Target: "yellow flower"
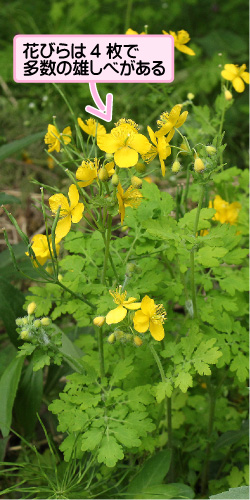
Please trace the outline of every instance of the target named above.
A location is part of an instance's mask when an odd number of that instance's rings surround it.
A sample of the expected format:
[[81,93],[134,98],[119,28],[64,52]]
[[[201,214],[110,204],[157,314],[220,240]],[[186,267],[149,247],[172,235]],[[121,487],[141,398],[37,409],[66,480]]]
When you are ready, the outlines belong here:
[[[99,172],[101,169],[99,165],[99,160],[96,158],[94,158],[94,161],[86,160],[84,160],[79,168],[77,169],[76,174],[76,178],[83,182],[79,182],[79,186],[81,187],[85,187],[93,183],[98,177]],[[112,176],[115,171],[114,168],[114,162],[110,162],[105,164],[105,168],[107,171],[109,176]]]
[[226,201],[222,199],[219,195],[216,195],[214,200],[213,201],[209,200],[209,208],[214,208],[216,211],[215,216],[214,214],[213,220],[216,220],[221,222],[222,223],[230,223],[231,225],[235,225],[237,221],[239,212],[241,208],[241,204],[238,202],[234,202],[230,204]]
[[92,118],[87,119],[85,124],[84,121],[80,118],[77,119],[79,125],[83,131],[87,133],[87,134],[95,137],[97,131],[97,136],[106,134],[106,130],[104,126],[98,123],[98,126],[96,120]]
[[111,131],[111,133],[97,137],[97,143],[99,148],[107,153],[114,153],[114,162],[121,168],[128,168],[134,166],[138,161],[138,153],[143,154],[147,153],[151,147],[147,138],[143,135],[138,133],[138,126],[131,120],[121,119]]
[[[147,163],[151,162],[158,154],[159,158],[161,167],[162,175],[165,176],[165,170],[166,172],[164,161],[171,153],[171,149],[167,141],[171,139],[174,134],[174,131],[169,134],[168,135],[168,139],[163,136],[157,138],[157,133],[154,133],[150,126],[147,127],[150,138],[153,144],[148,152],[144,155],[142,155],[142,157]],[[170,134],[171,135],[170,139],[169,138]]]
[[161,128],[155,133],[156,137],[161,137],[167,134],[169,135],[166,137],[167,141],[171,140],[174,134],[176,129],[182,126],[186,120],[188,114],[188,110],[181,113],[182,105],[180,104],[176,104],[169,113],[165,112],[160,115],[160,120],[157,121],[157,125]]
[[[51,236],[49,236],[49,246],[48,243],[47,236],[42,234],[38,234],[34,236],[33,237],[31,241],[32,249],[34,252],[37,260],[42,267],[48,259],[51,259],[51,253],[53,256],[53,250],[51,240]],[[56,247],[56,252],[58,255],[60,247],[59,243],[60,239],[56,237],[55,241]],[[34,260],[34,264],[36,268],[38,266],[36,262]],[[25,255],[29,255],[27,251]]]
[[162,30],[163,34],[167,35],[169,34],[173,36],[174,40],[174,44],[176,49],[186,54],[193,56],[195,55],[195,52],[190,48],[185,45],[190,41],[190,37],[188,32],[184,30],[181,30],[177,32],[169,31],[169,33],[165,32],[167,31]]
[[230,64],[226,64],[221,72],[222,77],[227,80],[232,81],[232,84],[234,88],[238,93],[242,93],[244,91],[245,87],[245,86],[244,82],[248,84],[249,84],[249,72],[246,72],[246,64],[244,64],[239,67],[238,65]]
[[165,310],[162,305],[156,305],[153,299],[152,299],[146,295],[142,300],[141,305],[141,310],[137,311],[136,312],[133,319],[134,325],[135,330],[140,333],[145,333],[149,329],[151,334],[155,340],[159,341],[163,339],[165,335],[164,331],[163,324],[166,318],[166,314]]
[[129,206],[133,208],[137,208],[140,205],[142,196],[141,192],[137,189],[132,186],[132,185],[127,189],[125,193],[120,183],[119,182],[117,189],[117,196],[119,207],[119,212],[121,216],[121,224],[123,224],[125,215],[125,207]]
[[[139,33],[129,28],[126,32],[125,34],[128,35],[138,35]],[[144,35],[146,34],[145,32],[141,32],[140,35]]]
[[55,233],[57,238],[61,239],[69,233],[71,226],[71,222],[76,223],[80,221],[83,215],[84,207],[83,203],[79,203],[79,193],[77,188],[73,183],[69,188],[68,195],[70,202],[70,206],[67,199],[63,194],[55,194],[49,198],[49,203],[51,211],[56,214],[60,205],[60,219],[57,224]]
[[72,135],[71,129],[70,127],[66,127],[61,134],[59,132],[55,126],[49,123],[48,127],[48,131],[44,138],[45,144],[48,144],[49,146],[48,152],[56,151],[59,152],[61,147],[60,139],[61,140],[67,145],[70,141],[71,143],[71,137],[68,137]]
[[132,310],[140,309],[141,303],[134,302],[138,299],[131,297],[126,300],[127,293],[126,291],[122,293],[122,286],[119,286],[114,293],[111,289],[109,292],[113,298],[115,303],[119,306],[109,312],[106,317],[106,324],[113,324],[121,322],[125,318],[127,314],[127,309]]
[[52,159],[49,155],[47,159],[47,164],[49,169],[53,169],[55,164],[54,163],[53,157]]

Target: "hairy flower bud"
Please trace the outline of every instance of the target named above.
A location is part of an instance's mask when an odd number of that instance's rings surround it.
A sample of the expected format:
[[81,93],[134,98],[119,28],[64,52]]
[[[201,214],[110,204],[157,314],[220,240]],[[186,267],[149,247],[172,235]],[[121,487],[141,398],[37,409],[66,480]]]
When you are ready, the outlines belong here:
[[114,156],[113,154],[106,153],[105,156],[106,159],[110,161],[113,160]]
[[179,152],[184,155],[188,154],[189,150],[188,146],[187,146],[186,142],[184,142],[180,144],[180,147],[182,151]]
[[30,336],[30,334],[28,330],[23,330],[22,332],[21,330],[20,336],[22,340],[27,340]]
[[42,327],[43,326],[47,326],[49,325],[51,321],[50,318],[46,317],[43,317],[41,320]]
[[105,317],[103,316],[97,316],[99,317],[95,317],[93,321],[93,323],[95,326],[102,327],[105,322]]
[[181,165],[179,161],[177,160],[173,163],[172,168],[172,172],[177,173],[178,173],[181,167]]
[[121,231],[124,232],[125,232],[129,229],[128,226],[122,226]]
[[33,326],[36,328],[39,328],[41,325],[41,321],[38,319],[33,322]]
[[35,302],[31,302],[28,306],[27,309],[28,315],[34,314],[32,313],[34,312],[36,308],[36,304]]
[[120,330],[116,330],[114,333],[117,340],[123,340],[125,335],[124,336],[124,332]]
[[187,97],[189,100],[193,100],[195,96],[193,93],[189,93],[188,92]]
[[232,101],[233,96],[232,94],[229,90],[225,90],[224,95],[226,100],[230,101],[231,99]]
[[140,162],[139,162],[135,165],[135,169],[138,171],[136,172],[143,173],[146,171],[146,165],[144,163]]
[[141,188],[142,184],[142,180],[136,176],[132,176],[131,181],[131,183],[133,187],[139,189],[137,188]]
[[104,182],[108,180],[109,176],[107,171],[105,167],[102,167],[99,172],[98,176],[99,176],[100,181]]
[[133,334],[125,334],[125,337],[126,341],[131,341],[133,336],[131,335]]
[[112,344],[116,341],[116,337],[114,333],[110,334],[107,340],[110,344]]
[[194,164],[194,168],[195,172],[199,173],[204,171],[205,170],[205,166],[203,162],[200,158],[196,158]]
[[217,151],[215,147],[213,146],[208,146],[210,145],[206,146],[206,150],[209,155],[213,155],[216,154]]
[[142,340],[139,336],[135,336],[133,340],[135,345],[139,347],[140,346],[144,343],[143,342]]
[[117,174],[115,174],[117,173],[113,174],[111,181],[112,185],[115,187],[117,187],[119,183],[119,178]]

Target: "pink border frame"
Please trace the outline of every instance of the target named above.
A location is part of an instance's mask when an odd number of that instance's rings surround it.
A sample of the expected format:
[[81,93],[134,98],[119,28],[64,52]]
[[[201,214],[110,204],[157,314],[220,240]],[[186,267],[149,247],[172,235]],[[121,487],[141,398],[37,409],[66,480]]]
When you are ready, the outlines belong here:
[[[46,34],[35,35],[27,34],[17,34],[13,39],[13,78],[16,83],[90,83],[92,82],[101,84],[102,83],[138,83],[172,83],[174,80],[174,39],[172,35],[129,35],[121,34],[123,35],[111,34],[112,35],[106,34],[97,35],[89,34],[85,35],[58,34],[54,35]],[[92,78],[85,81],[65,80],[50,80],[50,82],[46,81],[36,80],[16,80],[16,39],[20,37],[24,37],[26,36],[39,37],[43,36],[44,37],[57,37],[61,36],[66,37],[104,37],[118,37],[116,36],[123,37],[133,36],[146,37],[166,37],[170,38],[172,43],[171,52],[171,73],[172,79],[168,80],[163,80],[159,81],[153,80],[137,81],[133,80],[104,80],[100,81]]]

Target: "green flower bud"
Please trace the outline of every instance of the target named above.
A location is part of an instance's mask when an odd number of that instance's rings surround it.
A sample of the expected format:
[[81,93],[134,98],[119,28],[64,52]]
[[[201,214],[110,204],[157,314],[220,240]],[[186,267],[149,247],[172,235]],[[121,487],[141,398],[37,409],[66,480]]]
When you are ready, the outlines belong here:
[[113,333],[115,334],[116,340],[123,340],[124,336],[124,332],[120,330],[117,330]]
[[98,177],[99,175],[99,180],[103,182],[107,181],[109,177],[108,173],[105,167],[102,167],[99,172]]
[[112,185],[115,187],[117,187],[119,183],[119,178],[117,174],[115,174],[117,173],[113,174],[111,181]]
[[125,334],[125,340],[129,342],[130,341],[131,341],[133,336],[131,335],[133,334]]
[[135,166],[136,171],[140,173],[144,173],[146,170],[146,165],[144,163],[140,162],[138,162]]
[[15,320],[17,326],[23,326],[23,318],[17,318],[16,321]]
[[41,325],[41,321],[38,319],[33,322],[33,326],[36,328],[39,328]]
[[35,302],[32,302],[28,305],[27,309],[28,315],[32,315],[36,308],[37,307]]
[[113,154],[106,153],[105,156],[106,159],[110,161],[113,160],[114,156]]
[[21,330],[20,336],[22,340],[27,340],[30,336],[30,334],[28,330],[23,330],[22,332]]
[[142,180],[136,176],[132,176],[131,181],[132,186],[137,189],[140,188],[141,188],[142,184]]
[[122,226],[121,230],[122,232],[126,232],[129,228],[128,226]]
[[217,151],[215,147],[211,146],[206,146],[206,150],[209,155],[213,155],[216,154]]
[[178,173],[181,167],[181,165],[179,161],[177,160],[173,163],[172,168],[172,172],[177,173]]
[[29,318],[25,317],[20,319],[22,319],[22,325],[24,326],[28,324],[28,319]]
[[42,327],[43,326],[48,326],[51,322],[50,318],[46,317],[43,317],[41,320]]
[[205,166],[203,162],[200,158],[196,158],[194,164],[194,168],[195,172],[200,173],[204,171],[205,170]]
[[138,336],[135,336],[133,340],[135,345],[139,347],[143,344],[143,343],[142,339]]
[[109,335],[108,339],[107,339],[110,344],[112,344],[116,341],[116,337],[114,333],[113,333]]

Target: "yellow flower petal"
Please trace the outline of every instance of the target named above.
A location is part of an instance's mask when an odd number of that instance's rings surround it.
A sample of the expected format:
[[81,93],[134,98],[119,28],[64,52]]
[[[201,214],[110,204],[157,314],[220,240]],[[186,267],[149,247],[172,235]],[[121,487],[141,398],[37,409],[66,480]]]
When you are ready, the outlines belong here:
[[134,166],[138,161],[138,154],[135,150],[130,148],[129,149],[128,145],[117,150],[114,155],[114,159],[116,164],[121,168],[128,168]]
[[148,330],[149,326],[149,318],[140,310],[135,313],[133,320],[135,330],[140,333],[144,333]]
[[112,310],[107,314],[106,319],[106,323],[109,324],[115,324],[120,322],[125,318],[127,314],[127,310],[121,305],[118,306],[118,307]]
[[149,125],[147,128],[150,138],[152,142],[156,147],[157,143],[157,142],[155,134]]
[[149,328],[150,332],[154,339],[158,341],[160,341],[164,338],[165,334],[163,326],[160,322],[155,322],[151,320],[150,319]]
[[227,80],[232,81],[236,76],[235,74],[227,70],[222,70],[221,73],[222,77]]
[[79,201],[79,193],[77,188],[75,184],[73,184],[69,187],[68,194],[70,202],[70,207],[71,209],[75,208]]
[[146,316],[151,317],[155,312],[156,307],[153,299],[146,295],[142,300],[141,305],[141,306],[142,311]]
[[71,226],[71,216],[69,215],[59,220],[57,224],[55,232],[56,236],[56,237],[61,239],[67,235],[70,230]]
[[72,134],[71,128],[69,126],[67,127],[63,130],[62,137],[63,142],[66,144],[66,145],[71,142],[71,137],[67,137],[69,136],[73,135]]
[[97,137],[97,144],[99,148],[107,153],[114,153],[120,146],[120,140],[112,136],[114,135],[110,134],[105,134],[105,135]]
[[141,307],[141,303],[136,302],[131,304],[126,304],[124,301],[124,305],[127,309],[132,310],[136,310],[140,308]]
[[169,120],[174,126],[179,118],[181,111],[182,107],[181,104],[178,104],[174,106],[169,114],[168,120]]
[[180,116],[175,126],[177,127],[175,128],[178,128],[182,126],[186,120],[188,113],[188,111],[184,111]]
[[235,78],[238,74],[239,69],[236,65],[232,64],[225,64],[224,66],[224,70],[228,71],[229,72],[234,75]]
[[244,72],[241,74],[241,78],[245,81],[245,83],[249,84],[249,72]]
[[245,85],[243,81],[240,77],[237,77],[233,79],[232,84],[234,88],[238,93],[242,93],[244,91],[245,87]]
[[62,194],[60,193],[54,195],[49,198],[49,203],[51,211],[55,214],[56,214],[59,207],[60,206],[61,206],[60,215],[61,215],[65,216],[69,211],[70,210],[67,198]]
[[78,223],[82,218],[84,209],[84,207],[83,203],[78,203],[76,207],[71,211],[72,222],[74,223]]
[[195,56],[196,55],[194,51],[189,47],[188,47],[185,45],[180,44],[176,44],[176,48],[183,53],[193,56]]
[[79,182],[79,186],[84,187],[90,185],[97,177],[97,168],[94,168],[94,166],[92,162],[87,163],[82,161],[82,165],[77,169],[76,173],[76,177],[79,181],[80,180],[84,182]]
[[136,151],[142,155],[142,154],[146,154],[149,150],[151,146],[147,138],[142,134],[136,133],[138,134],[132,134],[132,135],[128,137],[127,144],[128,146],[132,148]]

